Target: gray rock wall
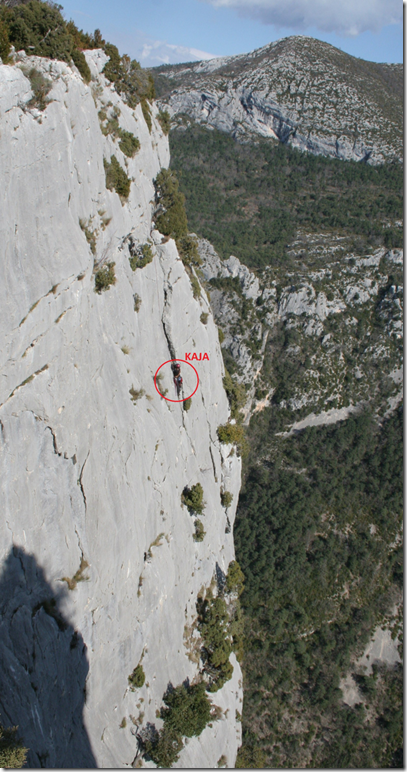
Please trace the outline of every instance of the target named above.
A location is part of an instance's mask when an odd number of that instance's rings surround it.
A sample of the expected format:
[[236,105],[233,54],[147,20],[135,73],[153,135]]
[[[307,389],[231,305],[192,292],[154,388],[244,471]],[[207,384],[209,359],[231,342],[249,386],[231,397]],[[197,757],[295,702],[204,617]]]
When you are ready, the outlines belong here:
[[[65,63],[20,56],[15,66],[0,66],[0,173],[1,177],[0,346],[1,369],[0,394],[0,494],[4,525],[0,538],[2,605],[0,720],[5,725],[18,724],[29,753],[29,766],[128,767],[138,752],[133,720],[158,724],[156,714],[169,681],[174,685],[197,676],[198,665],[187,656],[183,629],[195,620],[197,591],[211,583],[217,563],[224,572],[234,557],[233,532],[225,533],[227,518],[219,500],[221,487],[233,492],[234,500],[227,514],[232,525],[240,486],[241,462],[230,446],[219,446],[216,429],[228,419],[229,409],[221,378],[224,372],[217,331],[204,290],[197,300],[173,240],[165,241],[152,228],[154,177],[169,160],[169,149],[152,106],[153,126],[150,134],[139,106],[131,111],[100,73],[105,60],[100,51],[87,54],[93,77],[90,87]],[[188,742],[177,767],[214,767],[223,753],[232,767],[241,738],[235,710],[241,710],[242,686],[240,667],[233,656],[234,676],[212,700],[224,710],[223,718]],[[171,359],[170,347],[184,360],[186,352],[208,352],[209,361],[194,362],[201,382],[188,412],[157,395],[152,377],[161,363]],[[139,138],[141,147],[134,159],[125,158],[113,136],[101,134],[97,111],[110,102],[120,110],[119,124]],[[182,488],[200,481],[205,492],[204,542],[193,542],[193,520],[181,503]],[[114,153],[132,181],[129,199],[124,204],[116,193],[106,190],[103,160]],[[31,84],[20,68],[35,66],[52,79],[51,101],[43,112],[29,105]],[[150,265],[132,272],[129,262],[129,233],[135,244],[151,243],[154,257]],[[99,295],[94,290],[94,270],[107,261],[115,262],[116,284]],[[129,690],[128,676],[142,658],[147,683],[134,693]],[[175,398],[168,365],[163,384]],[[85,235],[84,223],[95,239],[95,255]],[[195,382],[183,365],[185,389]],[[129,389],[145,392],[133,403]],[[142,301],[138,313],[133,305],[136,293]],[[200,321],[202,312],[210,313],[206,325]]]

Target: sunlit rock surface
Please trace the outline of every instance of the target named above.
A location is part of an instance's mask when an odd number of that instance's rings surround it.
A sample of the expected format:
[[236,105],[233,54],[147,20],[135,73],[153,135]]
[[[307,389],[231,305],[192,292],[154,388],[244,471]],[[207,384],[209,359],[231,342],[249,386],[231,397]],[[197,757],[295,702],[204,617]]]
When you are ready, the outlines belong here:
[[[165,242],[152,225],[155,175],[169,162],[168,142],[156,120],[157,108],[153,105],[151,135],[139,105],[133,112],[100,73],[106,58],[98,51],[86,53],[94,79],[87,87],[76,70],[63,63],[22,56],[15,66],[0,66],[1,277],[0,282],[0,440],[2,598],[0,721],[5,725],[18,724],[29,753],[28,766],[129,767],[137,754],[136,722],[161,724],[155,717],[168,683],[176,685],[197,675],[199,666],[188,658],[183,629],[195,619],[198,590],[210,584],[217,566],[224,573],[234,556],[233,534],[226,522],[233,523],[240,485],[241,462],[230,446],[218,444],[217,427],[228,420],[229,407],[222,383],[224,371],[217,331],[204,290],[200,299],[194,299],[191,284],[172,239]],[[213,768],[222,754],[233,767],[242,732],[235,713],[242,708],[241,669],[233,656],[234,676],[212,700],[224,710],[222,719],[188,742],[176,766]],[[194,362],[200,381],[189,411],[158,396],[153,380],[156,369],[174,353],[183,360],[187,352],[207,352],[210,361]],[[113,137],[102,135],[97,112],[110,102],[120,110],[119,125],[139,138],[140,149],[133,159],[124,157]],[[204,542],[193,542],[194,520],[181,504],[182,489],[199,481],[204,488]],[[39,68],[54,83],[44,112],[27,105],[33,94],[20,66]],[[106,188],[103,160],[115,155],[133,182],[127,202]],[[129,261],[129,234],[136,245],[150,241],[154,257],[150,265],[132,272]],[[116,283],[100,295],[95,292],[94,270],[106,262],[115,262]],[[142,658],[147,683],[135,692],[129,690],[128,677]],[[165,366],[163,384],[169,398],[176,399],[169,365]],[[221,487],[234,493],[227,515],[220,502]],[[184,390],[197,384],[195,375],[183,364]],[[94,255],[86,237],[85,230],[94,236]],[[206,325],[201,322],[201,313],[210,313]]]

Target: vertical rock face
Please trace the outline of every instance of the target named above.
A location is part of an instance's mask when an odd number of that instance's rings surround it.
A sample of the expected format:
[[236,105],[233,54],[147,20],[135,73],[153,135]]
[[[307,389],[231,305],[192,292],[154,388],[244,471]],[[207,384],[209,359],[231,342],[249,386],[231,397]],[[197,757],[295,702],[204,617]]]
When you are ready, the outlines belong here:
[[[49,104],[42,112],[31,105],[30,82],[18,65],[0,67],[0,173],[1,177],[0,350],[1,507],[4,526],[1,532],[1,656],[0,723],[18,724],[29,753],[29,766],[125,767],[132,764],[137,752],[134,722],[160,724],[155,715],[169,683],[176,685],[197,675],[198,665],[187,649],[185,633],[196,617],[197,594],[220,571],[225,573],[235,554],[231,529],[240,485],[240,460],[229,446],[218,444],[217,427],[228,419],[229,409],[222,382],[224,372],[217,331],[205,293],[195,300],[189,279],[172,240],[164,241],[152,225],[155,175],[169,160],[168,146],[153,109],[151,134],[139,106],[133,112],[100,74],[104,61],[100,51],[86,54],[94,76],[90,87],[65,63],[31,58],[19,60],[28,69],[34,65],[53,81]],[[214,767],[222,754],[232,767],[240,741],[240,725],[235,718],[242,699],[240,667],[232,654],[233,676],[212,698],[223,710],[223,717],[187,743],[176,766]],[[186,352],[207,353],[210,360],[193,362],[200,378],[189,410],[158,396],[153,379],[158,366],[172,358],[171,351],[184,360]],[[141,147],[133,159],[124,157],[114,136],[101,133],[97,111],[118,107],[120,127],[138,137]],[[180,501],[183,488],[200,482],[204,490],[204,541],[194,542],[194,520]],[[104,163],[114,154],[132,182],[128,200],[106,189]],[[100,295],[95,292],[94,266],[115,262],[116,283]],[[130,261],[132,247],[149,242],[153,261],[133,272]],[[147,680],[142,688],[130,691],[128,677],[141,659]],[[184,390],[196,388],[196,376],[183,364]],[[233,492],[233,503],[226,513],[220,500],[221,488]],[[176,400],[168,364],[161,385]],[[201,313],[209,314],[206,325],[201,322]]]

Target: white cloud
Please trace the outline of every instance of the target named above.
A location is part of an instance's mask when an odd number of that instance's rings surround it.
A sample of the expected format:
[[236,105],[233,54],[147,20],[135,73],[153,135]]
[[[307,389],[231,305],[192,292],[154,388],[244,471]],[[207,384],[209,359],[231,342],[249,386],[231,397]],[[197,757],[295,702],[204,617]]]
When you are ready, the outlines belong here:
[[186,62],[206,60],[215,58],[216,54],[211,54],[194,48],[179,46],[161,41],[146,40],[140,50],[135,52],[135,56],[143,67],[152,67],[164,64],[176,64]]
[[354,37],[365,31],[379,32],[386,25],[402,22],[403,5],[401,0],[203,0],[214,6],[235,9],[239,15],[255,19],[265,24],[273,25],[277,28],[288,28],[301,33],[310,27],[315,27],[321,31]]

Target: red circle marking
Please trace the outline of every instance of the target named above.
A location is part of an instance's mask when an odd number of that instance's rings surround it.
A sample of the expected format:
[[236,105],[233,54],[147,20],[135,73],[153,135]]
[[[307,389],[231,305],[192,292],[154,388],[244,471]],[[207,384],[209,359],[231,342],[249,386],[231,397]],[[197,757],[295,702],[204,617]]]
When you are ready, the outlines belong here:
[[[154,376],[154,384],[156,389],[160,396],[168,401],[175,403],[178,403],[186,401],[191,398],[196,392],[198,388],[199,384],[199,376],[197,371],[195,367],[189,362],[185,360],[179,359],[172,359],[168,360],[160,365],[156,372]],[[158,372],[162,367],[171,362],[183,362],[191,366],[195,373],[197,377],[197,384],[195,389],[189,397],[179,400],[173,400],[168,398],[162,394],[159,390],[157,386],[156,380]]]

